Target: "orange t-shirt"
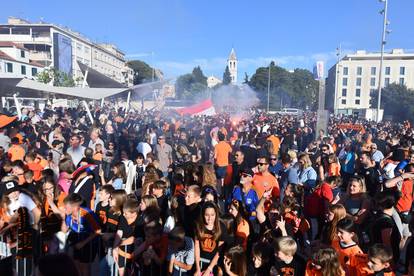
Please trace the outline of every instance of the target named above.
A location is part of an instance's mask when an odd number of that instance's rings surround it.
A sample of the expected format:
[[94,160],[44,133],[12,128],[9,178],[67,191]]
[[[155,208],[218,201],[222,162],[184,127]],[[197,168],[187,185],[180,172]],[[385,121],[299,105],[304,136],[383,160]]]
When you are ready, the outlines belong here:
[[280,141],[279,137],[275,136],[276,135],[272,135],[268,137],[267,140],[271,142],[273,146],[273,152],[270,154],[274,154],[277,155],[279,153],[280,145],[281,144]]
[[27,163],[27,166],[29,170],[33,171],[33,178],[35,181],[39,181],[41,178],[41,173],[44,168],[38,163],[37,162],[33,162],[31,163]]
[[350,260],[351,256],[353,256],[357,254],[363,254],[363,252],[357,244],[351,245],[352,246],[343,247],[339,240],[340,239],[335,238],[332,242],[332,246],[338,254],[341,265],[345,270],[348,270],[348,274],[351,275],[355,275],[355,271],[354,273],[355,268],[350,266]]
[[[305,275],[306,276],[326,276],[321,274],[323,273],[321,271],[316,269],[311,266],[312,262],[310,261],[309,260],[306,266]],[[342,268],[341,270],[341,275],[339,276],[345,276],[345,272]]]
[[272,174],[264,175],[262,173],[258,173],[254,175],[253,180],[253,187],[257,194],[259,199],[263,196],[264,192],[269,190],[272,189],[272,196],[278,198],[279,198],[280,192],[279,185],[277,180]]
[[330,165],[329,163],[328,176],[340,176],[340,165],[337,163],[331,163]]
[[229,163],[229,155],[232,151],[232,149],[230,145],[226,142],[224,141],[220,141],[215,147],[214,152],[215,150],[215,158],[217,166],[222,167],[224,167],[228,165]]
[[23,162],[25,154],[25,150],[21,146],[17,145],[13,145],[9,148],[8,153],[12,162],[18,160],[22,160]]
[[401,189],[401,196],[399,200],[398,201],[396,206],[399,212],[405,212],[410,211],[413,201],[413,180],[406,179],[408,180],[404,180]]
[[[352,270],[354,274],[349,274],[351,275],[360,276],[364,276],[373,275],[376,273],[368,267],[368,258],[367,254],[355,254],[351,256],[350,255],[349,265]],[[384,272],[384,276],[395,276],[395,273],[391,271],[387,272]]]

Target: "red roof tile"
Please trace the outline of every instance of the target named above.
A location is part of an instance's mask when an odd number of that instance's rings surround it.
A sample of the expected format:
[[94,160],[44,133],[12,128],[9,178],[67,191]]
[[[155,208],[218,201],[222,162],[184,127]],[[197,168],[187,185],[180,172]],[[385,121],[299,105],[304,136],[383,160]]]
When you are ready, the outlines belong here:
[[6,47],[10,48],[11,47],[15,47],[19,49],[26,50],[28,49],[24,48],[21,44],[19,44],[9,41],[0,41],[0,47]]
[[0,59],[4,59],[12,61],[16,61],[16,60],[8,55],[4,52],[0,50]]

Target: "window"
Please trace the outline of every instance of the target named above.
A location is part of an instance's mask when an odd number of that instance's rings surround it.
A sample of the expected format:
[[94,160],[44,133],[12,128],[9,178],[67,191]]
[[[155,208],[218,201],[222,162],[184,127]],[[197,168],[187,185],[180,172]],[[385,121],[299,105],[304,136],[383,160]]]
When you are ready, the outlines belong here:
[[356,86],[361,86],[362,80],[361,78],[357,78],[356,81]]
[[343,105],[346,105],[346,99],[342,99],[341,102]]
[[360,100],[358,99],[356,99],[355,102],[356,105],[360,105]]
[[10,28],[6,27],[0,27],[0,34],[10,34]]
[[405,67],[400,67],[400,75],[405,75]]
[[7,71],[8,73],[12,73],[13,71],[13,64],[11,63],[6,63]]
[[361,95],[361,89],[357,88],[356,91],[355,97],[356,95],[356,97],[360,97]]
[[404,85],[404,78],[400,78],[399,81],[399,85]]
[[362,74],[362,67],[357,67],[357,75],[361,76]]
[[26,51],[22,50],[20,52],[21,57],[24,58],[25,58],[25,52]]
[[347,96],[347,90],[348,89],[344,88],[342,90],[342,96],[345,97]]
[[376,67],[371,67],[371,75],[376,75]]
[[376,80],[375,78],[371,78],[370,80],[370,84],[371,86],[375,86]]
[[78,43],[77,44],[77,49],[78,51],[82,51],[82,45]]
[[370,89],[370,96],[373,96],[375,93],[375,89]]
[[32,76],[36,76],[37,74],[37,68],[32,68]]
[[348,74],[348,67],[344,67],[343,70],[343,75],[347,76]]
[[22,65],[21,66],[21,73],[22,75],[26,75],[26,66]]
[[347,81],[348,79],[347,78],[343,78],[342,86],[343,84],[343,86],[347,86]]
[[390,78],[385,78],[385,81],[384,86],[389,86],[390,82]]
[[390,75],[391,71],[391,68],[390,67],[386,67],[385,70],[385,75]]
[[88,47],[85,47],[85,53],[89,54],[90,50]]
[[30,28],[26,27],[12,27],[12,34],[21,35],[29,35],[30,33]]

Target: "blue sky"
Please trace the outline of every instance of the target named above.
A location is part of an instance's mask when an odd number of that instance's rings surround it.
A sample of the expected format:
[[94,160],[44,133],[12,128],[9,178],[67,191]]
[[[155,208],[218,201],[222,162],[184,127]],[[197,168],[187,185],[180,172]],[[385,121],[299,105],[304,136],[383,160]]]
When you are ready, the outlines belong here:
[[[301,68],[311,69],[316,60],[326,60],[328,68],[336,61],[335,50],[340,43],[345,53],[361,49],[372,51],[379,51],[382,22],[382,18],[379,13],[383,5],[376,0],[260,0],[253,1],[237,0],[122,0],[115,1],[103,0],[71,0],[61,1],[3,0],[0,11],[0,22],[6,22],[8,16],[21,17],[35,22],[40,20],[66,26],[83,34],[95,41],[115,43],[131,59],[141,59],[161,69],[167,77],[174,77],[191,71],[194,66],[200,65],[206,75],[222,76],[231,47],[234,46],[239,60],[239,79],[243,78],[245,72],[251,75],[257,67],[264,66],[274,59],[278,65],[288,69]],[[391,33],[388,37],[386,49],[399,48],[414,49],[414,0],[389,0],[389,16]],[[152,58],[150,52],[155,52]]]

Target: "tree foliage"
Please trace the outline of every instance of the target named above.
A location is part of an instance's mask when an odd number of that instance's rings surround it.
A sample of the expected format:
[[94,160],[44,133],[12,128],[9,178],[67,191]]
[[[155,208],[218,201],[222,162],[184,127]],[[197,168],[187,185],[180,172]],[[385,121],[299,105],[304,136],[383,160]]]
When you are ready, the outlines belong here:
[[179,99],[188,99],[201,98],[207,96],[203,94],[207,91],[207,77],[203,73],[200,67],[198,66],[193,69],[191,74],[182,75],[178,77],[175,85],[176,87],[176,94]]
[[[400,121],[408,120],[412,122],[414,117],[414,90],[408,88],[404,85],[399,85],[394,83],[382,89],[381,100],[381,109],[384,109],[384,116],[391,116],[393,120]],[[375,90],[371,95],[371,108],[377,108],[378,104],[378,90]]]
[[64,72],[60,71],[53,67],[49,69],[46,69],[36,75],[36,77],[37,81],[48,84],[52,81],[53,81],[53,86],[70,87],[74,87],[76,83],[72,76]]
[[[132,60],[127,63],[130,68],[133,69],[134,73],[134,77],[133,84],[135,85],[144,83],[149,82],[151,82],[153,77],[153,71],[154,69],[146,63],[142,61],[138,60]],[[154,74],[154,81],[157,81],[158,79],[155,73]]]
[[318,82],[314,80],[311,72],[303,69],[295,69],[292,73],[281,67],[277,66],[276,67],[273,62],[267,67],[259,67],[249,80],[249,84],[258,94],[262,107],[267,106],[268,76],[270,66],[270,109],[274,110],[284,107],[294,107],[304,109],[316,109],[317,105]]
[[223,80],[222,84],[225,85],[227,85],[231,83],[231,75],[229,69],[229,68],[227,65],[223,74]]

